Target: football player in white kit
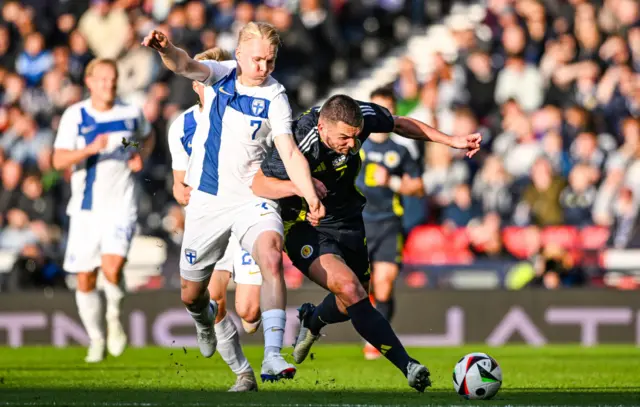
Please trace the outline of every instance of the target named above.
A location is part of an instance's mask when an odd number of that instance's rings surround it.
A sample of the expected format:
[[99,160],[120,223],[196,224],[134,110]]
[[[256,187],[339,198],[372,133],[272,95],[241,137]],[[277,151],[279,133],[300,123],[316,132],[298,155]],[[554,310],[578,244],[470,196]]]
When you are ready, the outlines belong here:
[[[95,59],[88,64],[85,74],[85,82],[91,97],[67,108],[61,118],[54,146],[53,165],[58,171],[73,167],[71,182],[71,198],[67,207],[70,223],[64,265],[66,271],[77,275],[76,300],[79,314],[90,340],[86,362],[99,362],[105,357],[105,337],[102,325],[102,302],[96,289],[97,269],[101,269],[105,278],[106,315],[107,329],[106,348],[112,356],[118,356],[124,351],[127,339],[119,319],[121,303],[124,293],[121,287],[122,272],[134,233],[137,219],[136,184],[133,173],[141,170],[144,158],[152,151],[154,142],[150,125],[144,117],[140,108],[116,102],[117,67],[115,61],[106,59]],[[131,145],[143,146],[139,150]]]
[[[259,269],[249,253],[242,249],[237,239],[232,235],[229,244],[221,260],[216,263],[208,288],[211,299],[217,303],[218,309],[214,327],[217,339],[217,350],[223,359],[237,376],[236,381],[229,391],[240,392],[257,390],[257,384],[253,370],[242,350],[238,333],[234,322],[226,314],[226,292],[232,273],[236,288],[236,312],[242,321],[245,331],[252,334],[257,330],[260,320],[259,298],[262,279]],[[204,85],[195,81],[191,84],[199,99],[198,104],[188,109],[175,119],[169,128],[168,139],[172,161],[174,183],[173,192],[176,201],[184,207],[188,204],[192,188],[184,183],[185,176],[192,149],[192,139],[199,122],[208,118],[203,114],[204,100]],[[231,60],[231,55],[220,48],[214,48],[194,56],[195,61],[212,60],[218,61]]]
[[207,287],[213,266],[222,258],[232,233],[258,263],[263,279],[260,298],[265,345],[261,374],[263,381],[294,377],[296,370],[293,365],[285,361],[281,354],[286,318],[286,289],[282,266],[283,226],[278,207],[274,201],[255,196],[251,189],[252,180],[266,154],[275,145],[293,182],[304,197],[309,209],[309,217],[316,224],[324,215],[324,207],[317,196],[307,162],[293,141],[291,111],[283,86],[270,76],[274,68],[279,38],[277,31],[270,24],[250,22],[240,32],[235,61],[195,61],[184,51],[174,46],[163,33],[153,30],[141,44],[156,49],[167,67],[175,73],[205,84],[204,112],[209,118],[198,126],[192,140],[192,152],[184,181],[193,188],[186,210],[185,231],[180,265],[182,301],[195,321],[200,352],[207,358],[214,354],[217,342],[213,325],[217,310],[215,302],[211,302]]

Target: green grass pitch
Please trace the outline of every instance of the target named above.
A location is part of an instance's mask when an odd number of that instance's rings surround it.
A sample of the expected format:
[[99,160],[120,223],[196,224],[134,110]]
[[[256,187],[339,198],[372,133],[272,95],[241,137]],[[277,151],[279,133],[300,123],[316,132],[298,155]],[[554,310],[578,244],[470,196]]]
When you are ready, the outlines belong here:
[[[582,348],[578,346],[554,346],[539,348],[512,346],[500,348],[489,348],[480,345],[455,348],[410,349],[410,354],[427,365],[432,373],[433,387],[420,394],[407,386],[405,377],[385,360],[365,361],[359,346],[317,345],[313,351],[313,358],[300,365],[295,380],[260,384],[260,392],[248,394],[230,394],[225,391],[233,384],[234,376],[218,356],[205,360],[196,349],[168,348],[128,349],[119,359],[109,358],[100,364],[88,365],[82,361],[85,352],[84,348],[0,348],[0,407],[17,406],[40,406],[151,407],[174,406],[178,407],[233,406],[437,406],[504,405],[603,406],[640,405],[640,349],[628,346],[606,346],[594,348]],[[457,360],[465,354],[474,351],[488,352],[502,367],[504,378],[502,389],[493,400],[476,402],[466,401],[454,393],[452,386],[452,371]],[[252,346],[244,348],[254,368],[259,373],[262,353],[261,347]]]

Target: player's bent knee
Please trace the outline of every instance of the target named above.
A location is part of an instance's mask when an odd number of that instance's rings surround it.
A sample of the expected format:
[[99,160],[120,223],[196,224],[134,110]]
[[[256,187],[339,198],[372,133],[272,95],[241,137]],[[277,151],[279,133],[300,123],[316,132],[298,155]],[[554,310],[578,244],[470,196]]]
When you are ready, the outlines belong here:
[[260,319],[261,315],[259,303],[253,303],[249,302],[247,303],[236,303],[236,312],[238,316],[247,322],[252,323],[256,322]]
[[184,305],[188,307],[195,306],[197,307],[201,305],[201,303],[207,302],[209,298],[207,291],[207,287],[205,282],[195,282],[189,281],[182,279],[181,284],[181,299]]
[[259,260],[257,260],[259,266],[262,274],[264,278],[278,278],[282,273],[282,252],[272,248],[273,249],[266,250],[260,254]]
[[101,268],[106,278],[111,282],[115,284],[118,284],[121,277],[122,271],[124,267],[126,260],[125,258],[119,255],[111,254],[106,254],[102,256],[101,263]]
[[339,285],[338,292],[335,293],[346,306],[350,306],[358,302],[367,297],[366,291],[365,291],[363,286],[359,283],[354,281],[349,281]]

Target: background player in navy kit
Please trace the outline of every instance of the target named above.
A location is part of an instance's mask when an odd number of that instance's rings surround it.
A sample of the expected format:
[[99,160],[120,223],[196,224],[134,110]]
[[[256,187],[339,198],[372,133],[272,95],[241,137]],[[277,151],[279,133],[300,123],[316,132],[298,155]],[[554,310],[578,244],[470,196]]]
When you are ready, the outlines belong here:
[[[404,237],[402,219],[404,212],[401,196],[422,196],[424,192],[419,163],[412,158],[407,148],[393,141],[388,133],[373,133],[363,142],[360,154],[363,164],[356,184],[367,200],[363,213],[368,251],[372,269],[370,288],[376,309],[390,322],[394,312],[393,292],[394,282],[397,277],[402,259]],[[392,91],[382,88],[373,91],[370,97],[372,102],[386,108],[391,114],[395,114],[395,97]],[[376,359],[382,355],[372,344],[367,344],[364,349],[366,359]]]
[[312,345],[319,337],[320,331],[326,324],[342,322],[350,319],[357,332],[366,340],[382,352],[407,378],[410,386],[422,392],[430,384],[429,371],[418,362],[410,358],[386,319],[372,306],[367,294],[370,271],[362,215],[366,200],[354,184],[362,163],[359,154],[361,145],[371,133],[392,131],[427,141],[435,141],[470,150],[469,155],[473,155],[479,147],[480,135],[451,138],[415,120],[403,118],[396,119],[385,109],[374,104],[356,101],[345,95],[334,95],[320,109],[311,109],[294,122],[294,134],[300,150],[308,160],[314,176],[316,189],[326,209],[326,215],[315,228],[305,221],[316,222],[307,212],[306,205],[289,179],[276,151],[262,163],[262,169],[254,177],[252,189],[256,195],[279,200],[285,228],[285,248],[294,265],[313,281],[331,292],[320,305],[304,304],[300,310],[301,327],[293,354],[295,362],[300,363],[306,358]]

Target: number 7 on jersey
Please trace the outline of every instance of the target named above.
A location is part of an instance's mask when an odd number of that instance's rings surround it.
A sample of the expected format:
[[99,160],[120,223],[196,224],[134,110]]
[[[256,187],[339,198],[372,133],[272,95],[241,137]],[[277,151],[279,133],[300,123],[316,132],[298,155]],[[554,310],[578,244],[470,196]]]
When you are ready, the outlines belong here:
[[252,120],[250,123],[251,127],[255,127],[255,129],[252,134],[252,140],[255,140],[257,132],[260,130],[262,122],[261,120]]

